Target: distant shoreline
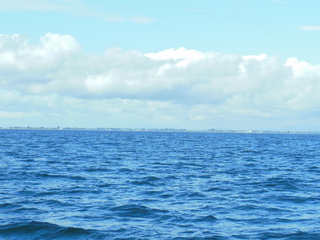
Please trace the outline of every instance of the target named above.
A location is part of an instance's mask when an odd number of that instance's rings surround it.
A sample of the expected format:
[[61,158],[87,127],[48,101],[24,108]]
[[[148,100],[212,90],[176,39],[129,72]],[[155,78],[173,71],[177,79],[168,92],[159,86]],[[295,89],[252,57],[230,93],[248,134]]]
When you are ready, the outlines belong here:
[[117,132],[169,132],[185,132],[218,133],[231,133],[254,134],[320,134],[320,132],[315,132],[293,131],[274,131],[252,130],[218,130],[214,129],[204,130],[177,129],[161,129],[131,128],[80,128],[64,127],[66,128],[58,127],[54,128],[40,127],[0,127],[0,130],[35,130],[39,131],[43,130],[50,131],[103,131],[108,132],[112,131]]

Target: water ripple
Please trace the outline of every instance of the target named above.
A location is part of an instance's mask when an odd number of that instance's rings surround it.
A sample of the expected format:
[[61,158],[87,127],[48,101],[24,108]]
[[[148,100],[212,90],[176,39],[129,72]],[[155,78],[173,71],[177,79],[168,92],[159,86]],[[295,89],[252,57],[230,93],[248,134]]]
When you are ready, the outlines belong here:
[[0,178],[1,182],[0,195],[0,239],[159,239],[320,239],[319,217],[320,213],[320,187],[319,183],[320,165],[320,135],[239,134],[134,132],[64,131],[32,131],[0,130]]

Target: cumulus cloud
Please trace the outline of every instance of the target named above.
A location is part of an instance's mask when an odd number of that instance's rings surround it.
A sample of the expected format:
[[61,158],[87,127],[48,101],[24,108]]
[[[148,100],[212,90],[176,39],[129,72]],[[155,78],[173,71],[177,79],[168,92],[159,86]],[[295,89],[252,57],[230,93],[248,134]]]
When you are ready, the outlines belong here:
[[0,35],[0,78],[2,89],[12,89],[24,92],[43,93],[44,88],[53,81],[51,75],[56,74],[65,67],[71,59],[71,56],[79,52],[80,47],[74,38],[68,35],[62,36],[55,34],[47,34],[40,39],[40,45],[36,46],[30,45],[26,39],[18,35]]
[[[246,56],[200,51],[182,48],[176,49],[169,49],[154,53],[144,53],[137,51],[126,51],[116,48],[108,49],[101,55],[89,55],[84,53],[75,38],[69,35],[59,35],[49,33],[42,37],[38,45],[31,45],[26,38],[18,35],[0,35],[0,85],[2,93],[0,100],[2,104],[2,116],[21,115],[23,112],[37,116],[49,114],[80,115],[86,113],[108,116],[118,116],[118,121],[126,116],[138,118],[153,116],[154,121],[173,124],[183,120],[197,123],[202,122],[215,122],[214,117],[247,116],[262,118],[280,118],[291,113],[319,112],[320,92],[320,67],[294,58],[289,58],[284,62],[275,57],[263,54]],[[12,114],[8,114],[8,108],[12,109]]]

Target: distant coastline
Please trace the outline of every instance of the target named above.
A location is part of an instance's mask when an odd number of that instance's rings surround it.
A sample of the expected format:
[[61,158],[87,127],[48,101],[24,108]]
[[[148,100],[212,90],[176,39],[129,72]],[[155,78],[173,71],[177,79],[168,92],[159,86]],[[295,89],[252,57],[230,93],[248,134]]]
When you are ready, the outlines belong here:
[[201,130],[182,129],[166,128],[88,128],[66,127],[25,127],[14,126],[12,127],[0,127],[0,130],[38,130],[67,131],[123,131],[146,132],[192,132],[215,133],[234,133],[257,134],[320,134],[320,132],[314,131],[279,131],[257,130],[219,130],[215,129]]

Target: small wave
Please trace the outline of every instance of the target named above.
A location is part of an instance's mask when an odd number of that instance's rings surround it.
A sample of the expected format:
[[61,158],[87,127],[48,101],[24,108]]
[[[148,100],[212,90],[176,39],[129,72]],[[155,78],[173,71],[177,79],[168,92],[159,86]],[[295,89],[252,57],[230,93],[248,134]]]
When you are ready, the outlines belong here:
[[20,205],[13,204],[9,203],[4,203],[0,204],[0,209],[4,210],[4,209],[8,210],[9,209],[14,209],[20,206]]
[[88,180],[85,177],[68,175],[54,174],[45,173],[41,173],[36,175],[38,176],[36,177],[47,178],[66,178],[74,180]]
[[176,195],[172,194],[162,194],[160,197],[165,199],[174,197]]
[[149,191],[144,191],[143,194],[146,195],[153,196],[157,196],[161,194],[162,192],[162,191],[148,190]]
[[128,168],[120,168],[118,171],[121,173],[129,173],[133,172],[133,170]]
[[143,179],[143,180],[151,182],[153,182],[161,180],[160,178],[153,176],[148,176],[144,178]]
[[97,186],[100,188],[108,188],[113,186],[113,184],[107,183],[102,183]]
[[68,190],[65,190],[65,193],[70,194],[90,194],[88,193],[93,194],[100,194],[101,192],[101,190],[92,188],[88,189],[84,188],[80,188],[76,187]]
[[[266,232],[268,233],[263,233],[256,235],[256,239],[274,239],[299,240],[319,240],[320,238],[320,234],[318,233],[299,232],[293,233],[278,233]],[[249,237],[247,236],[243,236],[244,238],[242,239],[247,239],[244,237]]]
[[30,222],[26,222],[14,223],[0,226],[0,237],[4,237],[4,239],[9,239],[14,240],[23,239],[27,240],[30,239],[91,239],[102,239],[103,235],[97,231],[80,228],[70,227],[63,227],[58,225],[45,222],[32,221]]
[[40,192],[35,195],[38,197],[51,196],[61,194],[61,192],[64,190],[58,189],[52,189],[52,190]]
[[231,188],[217,187],[214,187],[210,188],[204,191],[210,192],[214,192],[219,191],[217,192],[221,191],[225,192],[226,191],[232,191],[232,189]]
[[156,185],[148,181],[132,181],[129,183],[136,185],[143,185],[152,186],[156,186]]
[[186,197],[194,199],[205,198],[206,196],[206,195],[199,192],[194,192],[188,193],[190,192],[187,192],[182,194],[178,197]]
[[124,205],[112,208],[110,210],[114,212],[119,216],[121,217],[140,218],[144,218],[157,217],[160,213],[160,215],[169,212],[165,210],[154,209],[143,206],[132,204],[128,204],[130,205]]
[[166,221],[172,223],[185,223],[189,221],[189,220],[181,216],[180,216],[177,214],[171,215],[173,214],[164,214],[162,215],[157,219],[161,221],[161,222]]
[[277,213],[281,214],[279,213],[291,213],[294,211],[287,209],[275,207],[265,207],[265,210],[269,212]]
[[196,240],[194,239],[199,240],[208,240],[206,239],[213,240],[227,240],[230,238],[219,236],[221,235],[207,235],[209,236],[201,237],[177,237],[172,239],[175,240]]
[[260,210],[261,208],[261,206],[259,206],[251,204],[244,204],[246,205],[242,205],[234,207],[233,210],[238,211],[249,211]]
[[165,180],[168,181],[172,180],[176,180],[179,178],[173,175],[169,175],[165,177]]
[[284,195],[282,196],[274,197],[274,200],[277,200],[282,202],[286,202],[299,204],[306,203],[319,203],[320,199],[320,198],[307,196],[306,197],[290,195]]
[[110,172],[110,169],[104,168],[88,168],[84,170],[87,172]]
[[211,222],[216,222],[218,219],[212,215],[208,215],[208,216],[201,217],[195,220],[198,222],[208,222],[213,223]]

